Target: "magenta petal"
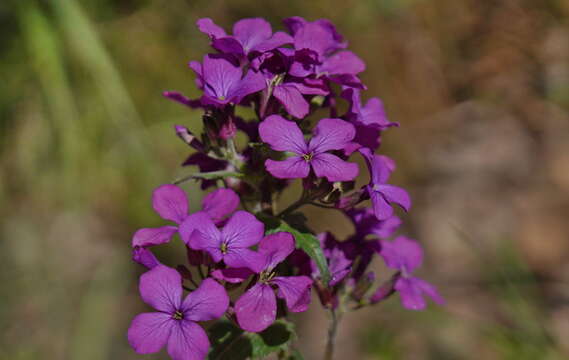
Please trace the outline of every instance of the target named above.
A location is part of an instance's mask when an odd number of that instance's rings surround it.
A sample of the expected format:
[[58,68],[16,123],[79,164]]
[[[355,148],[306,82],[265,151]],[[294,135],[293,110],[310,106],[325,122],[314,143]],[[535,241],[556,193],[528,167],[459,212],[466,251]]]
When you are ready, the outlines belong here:
[[415,278],[416,285],[420,288],[422,292],[429,296],[435,303],[439,305],[443,305],[446,303],[445,299],[441,296],[440,295],[434,286],[423,280],[418,278]]
[[181,301],[182,291],[182,279],[179,273],[173,269],[163,265],[158,265],[151,270],[141,275],[139,285],[139,290],[142,300],[157,310],[172,314],[178,309]]
[[242,76],[242,69],[234,65],[227,59],[221,56],[207,55],[203,58],[202,68],[203,72],[203,79],[206,85],[204,91],[205,95],[215,102],[222,103],[226,103],[230,94],[235,87],[238,87]]
[[178,228],[174,226],[165,226],[157,228],[144,228],[137,230],[133,236],[132,243],[132,247],[139,246],[151,246],[163,244],[169,242],[174,235],[178,232]]
[[266,52],[274,49],[283,45],[293,43],[293,38],[289,35],[283,32],[275,32],[271,38],[262,42],[257,45],[253,46],[250,50],[260,52]]
[[245,248],[233,248],[229,247],[228,251],[223,257],[224,262],[228,267],[237,268],[248,268],[254,272],[258,273],[265,269],[266,259],[264,255],[249,249]]
[[169,185],[163,185],[154,190],[152,200],[154,210],[164,219],[173,221],[179,224],[183,221],[188,214],[188,202],[186,194],[182,189],[175,185],[167,184]]
[[320,72],[330,74],[350,74],[355,75],[365,70],[365,65],[363,61],[356,55],[350,51],[341,51],[326,59],[322,66],[319,68]]
[[209,350],[210,345],[208,337],[205,331],[197,324],[191,321],[181,320],[182,321],[177,321],[171,332],[167,347],[168,353],[173,360],[204,360]]
[[[205,234],[210,238],[214,238],[219,242],[220,233],[213,221],[208,213],[204,211],[200,211],[193,214],[187,217],[184,222],[180,225],[178,230],[183,241],[187,244],[194,249],[200,250],[203,248],[196,248],[190,243],[191,237],[194,231],[199,228],[201,232]],[[218,246],[220,244],[216,242]]]
[[278,232],[264,237],[259,244],[258,251],[266,257],[266,264],[263,269],[272,270],[278,264],[286,259],[295,249],[295,242],[293,237],[290,233],[284,232]]
[[225,312],[229,304],[229,298],[224,287],[214,280],[209,278],[204,280],[203,280],[199,287],[188,295],[182,303],[182,310],[184,314],[184,320],[199,321],[207,321],[216,319],[222,316]]
[[257,73],[251,70],[250,70],[243,79],[239,81],[236,85],[232,87],[230,92],[228,95],[232,100],[233,102],[237,103],[241,101],[244,97],[250,94],[261,91],[267,87],[267,82],[265,78],[261,73]]
[[259,124],[259,134],[263,142],[268,143],[274,151],[289,151],[300,155],[306,153],[307,153],[307,146],[305,142],[304,137],[299,127],[295,122],[286,120],[282,117],[278,115],[271,115]]
[[283,105],[288,113],[297,118],[302,119],[308,114],[309,110],[309,105],[295,85],[287,85],[286,83],[281,85],[276,86],[273,90],[273,94],[278,101]]
[[276,302],[276,297],[273,290],[269,285],[262,283],[257,283],[240,297],[235,304],[235,311],[239,325],[244,330],[252,332],[259,332],[265,329],[275,321],[277,309]]
[[188,219],[193,220],[200,220],[198,224],[187,221],[182,224],[180,229],[181,233],[185,225],[192,230],[185,231],[183,236],[191,231],[187,243],[189,247],[195,250],[203,250],[208,252],[211,256],[214,262],[219,262],[222,258],[221,249],[222,239],[222,235],[213,222],[205,213],[202,212],[191,215]]
[[219,51],[223,53],[230,54],[240,55],[244,54],[244,50],[241,44],[237,40],[232,37],[224,37],[215,39],[212,43],[212,47]]
[[211,276],[216,279],[221,281],[225,281],[231,283],[240,283],[246,280],[250,276],[255,273],[248,268],[228,268],[222,269],[215,270],[211,272]]
[[155,312],[153,313],[143,313],[136,316],[132,321],[127,334],[128,341],[131,347],[139,354],[148,354],[155,353],[161,350],[166,344],[170,335],[172,327],[176,325],[170,314]]
[[240,202],[239,196],[233,190],[225,188],[221,188],[206,195],[202,202],[203,209],[212,219],[216,223],[217,223],[236,210]]
[[327,153],[322,153],[313,157],[311,164],[317,177],[326,177],[330,182],[341,181],[350,181],[355,179],[359,172],[359,166],[355,163],[347,162],[334,155]]
[[434,295],[433,300],[441,305],[444,301],[438,294],[435,289],[431,285],[420,279],[412,277],[407,278],[401,277],[395,282],[395,289],[399,292],[403,306],[408,309],[413,310],[423,310],[426,306],[426,302],[423,295],[424,289],[428,290],[425,293],[430,296]]
[[253,48],[271,37],[272,33],[271,25],[265,20],[261,18],[250,18],[246,19],[243,19],[235,23],[233,30],[233,35],[242,45],[246,54]]
[[355,136],[355,129],[353,125],[343,120],[334,118],[325,118],[320,120],[313,131],[314,135],[309,144],[309,148],[311,152],[320,153],[330,150],[339,150],[344,148]]
[[399,236],[394,241],[381,241],[380,254],[383,258],[387,266],[391,268],[396,269],[410,273],[422,265],[423,257],[423,252],[418,242],[412,239],[403,236]]
[[312,280],[306,276],[292,276],[288,277],[276,277],[270,282],[278,286],[278,296],[285,299],[288,309],[292,312],[302,312],[307,310],[311,300],[310,293],[312,282]]
[[226,36],[226,33],[224,29],[214,23],[212,19],[208,18],[201,18],[196,23],[199,30],[201,32],[206,34],[212,38],[218,38]]
[[277,161],[269,159],[265,160],[265,166],[268,172],[276,178],[285,179],[304,178],[308,176],[310,171],[310,166],[306,160],[299,156],[294,156],[282,161]]
[[229,249],[234,248],[243,248],[255,245],[262,239],[264,232],[264,225],[251,213],[244,211],[237,211],[228,221],[222,230],[223,240],[226,242]]
[[372,190],[369,190],[373,210],[375,215],[378,220],[385,220],[389,218],[393,215],[393,208],[385,199],[380,193]]
[[152,269],[157,266],[161,264],[158,260],[150,250],[143,247],[136,246],[133,250],[132,256],[132,260],[144,266],[149,269]]
[[397,204],[402,207],[405,211],[409,211],[411,207],[411,201],[410,197],[407,192],[403,189],[399,187],[391,185],[384,184],[382,185],[375,185],[374,190],[381,193],[385,198],[388,202]]

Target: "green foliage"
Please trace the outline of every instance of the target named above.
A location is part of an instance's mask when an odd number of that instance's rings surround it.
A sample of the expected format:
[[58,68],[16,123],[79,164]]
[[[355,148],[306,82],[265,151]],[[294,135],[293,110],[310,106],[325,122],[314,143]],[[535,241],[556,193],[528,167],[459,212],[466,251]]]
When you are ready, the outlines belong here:
[[[294,327],[293,324],[284,320],[277,320],[274,324],[262,332],[258,333],[252,333],[244,331],[229,321],[220,321],[210,328],[209,334],[212,348],[208,357],[209,360],[229,360],[262,359],[273,353],[286,354],[290,345],[291,341],[295,339]],[[295,355],[287,355],[287,359],[303,359]]]

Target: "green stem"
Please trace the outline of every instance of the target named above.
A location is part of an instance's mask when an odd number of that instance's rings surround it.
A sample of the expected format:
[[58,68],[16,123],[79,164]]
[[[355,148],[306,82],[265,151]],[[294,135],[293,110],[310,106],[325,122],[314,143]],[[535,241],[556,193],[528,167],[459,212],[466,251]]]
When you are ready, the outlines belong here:
[[335,310],[330,310],[331,317],[328,332],[327,342],[324,355],[323,360],[333,360],[334,351],[335,347],[335,341],[337,333],[339,323],[341,319],[341,315],[337,314]]

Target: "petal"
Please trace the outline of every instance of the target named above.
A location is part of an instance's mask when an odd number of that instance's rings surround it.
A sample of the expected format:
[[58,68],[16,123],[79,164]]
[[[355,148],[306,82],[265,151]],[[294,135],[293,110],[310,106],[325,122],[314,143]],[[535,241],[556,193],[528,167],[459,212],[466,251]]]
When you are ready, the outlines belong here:
[[395,126],[399,126],[399,124],[395,122],[390,122],[387,118],[383,104],[383,102],[379,98],[375,97],[374,98],[370,98],[366,104],[361,110],[358,120],[364,124],[369,125],[376,125],[381,129],[385,129],[389,127]]
[[257,45],[253,46],[249,51],[266,52],[272,50],[283,45],[292,43],[294,41],[291,36],[283,32],[276,32],[271,38],[262,42]]
[[242,46],[239,41],[232,37],[223,37],[215,39],[212,43],[212,47],[221,52],[227,54],[242,55],[244,54],[244,50]]
[[176,91],[165,91],[164,93],[163,91],[163,96],[169,99],[191,108],[197,108],[201,107],[201,104],[199,100],[193,100]]
[[388,267],[411,273],[422,264],[423,258],[423,252],[418,242],[412,239],[403,236],[399,236],[394,241],[381,241],[380,254]]
[[261,91],[267,87],[267,82],[265,78],[261,73],[257,73],[252,70],[250,70],[243,79],[231,87],[227,95],[231,100],[233,102],[238,103],[246,96],[253,93]]
[[207,96],[214,100],[221,102],[227,102],[230,92],[230,90],[237,86],[241,80],[242,74],[242,69],[234,65],[224,57],[211,55],[204,56],[202,68],[204,81],[206,84],[204,91],[206,96]]
[[284,84],[277,86],[273,89],[273,94],[278,101],[283,105],[288,113],[293,116],[300,119],[304,118],[308,114],[309,110],[309,105],[300,92],[295,86]]
[[263,268],[270,271],[278,264],[286,259],[295,249],[295,242],[293,237],[290,233],[284,232],[278,232],[264,237],[259,244],[258,251],[266,257],[266,264]]
[[199,321],[207,321],[216,319],[222,316],[228,308],[229,302],[229,298],[224,287],[214,280],[209,278],[204,280],[194,292],[189,293],[182,304],[182,310],[184,313],[184,320]]
[[181,188],[175,185],[167,184],[169,185],[163,185],[159,187],[153,192],[152,201],[154,210],[164,219],[173,221],[179,224],[184,221],[188,214],[188,202],[186,194]]
[[362,155],[366,161],[370,174],[370,183],[375,185],[378,184],[382,184],[386,183],[389,178],[390,174],[394,171],[395,167],[395,162],[388,157],[380,155],[376,155],[368,148],[362,148],[358,150]]
[[211,37],[212,38],[216,38],[225,37],[226,33],[224,29],[214,23],[212,19],[208,18],[202,18],[198,20],[196,24],[200,32],[204,33]]
[[170,314],[154,312],[155,313],[143,313],[136,316],[131,323],[127,335],[128,341],[131,347],[139,354],[146,354],[155,353],[161,350],[166,344],[170,335],[172,327],[175,326],[175,320],[173,320]]
[[157,310],[172,314],[178,309],[181,301],[182,291],[182,279],[179,273],[173,269],[163,265],[158,265],[151,270],[141,275],[139,285],[139,290],[142,300]]
[[319,69],[320,73],[337,74],[350,74],[355,75],[365,70],[365,63],[357,56],[353,52],[349,51],[341,51],[327,58]]
[[314,51],[321,57],[334,48],[335,43],[336,43],[331,32],[327,29],[315,23],[306,23],[295,32],[294,39],[294,46],[296,50],[310,49]]
[[410,197],[407,192],[407,191],[399,187],[391,185],[384,184],[382,185],[378,185],[374,186],[375,191],[380,192],[388,202],[397,204],[402,207],[405,211],[409,211],[411,206],[411,201]]
[[268,143],[274,151],[289,151],[300,155],[308,152],[307,149],[308,149],[301,130],[295,122],[286,120],[282,117],[278,115],[271,115],[259,124],[259,134],[263,142]]
[[152,269],[157,266],[161,264],[150,250],[143,247],[138,246],[133,249],[133,253],[132,257],[134,261],[144,266],[149,269]]
[[393,215],[393,209],[392,207],[379,192],[372,190],[368,187],[372,204],[372,207],[375,215],[378,220],[385,220],[389,218]]
[[204,211],[200,211],[188,216],[182,224],[180,224],[179,229],[180,236],[184,242],[192,248],[197,250],[201,250],[201,248],[195,248],[190,242],[191,237],[194,230],[198,229],[209,238],[217,240],[215,242],[216,246],[220,246],[220,233],[214,223],[209,214]]
[[446,303],[445,299],[441,296],[440,295],[434,286],[427,282],[421,279],[417,278],[415,278],[416,285],[420,288],[422,292],[429,296],[435,303],[439,305],[443,305]]
[[202,202],[203,207],[203,211],[209,215],[215,223],[217,223],[236,210],[240,202],[239,196],[232,189],[222,188],[212,192],[205,196]]
[[272,29],[270,24],[265,20],[261,18],[248,18],[236,22],[233,28],[233,34],[235,38],[237,38],[242,45],[246,54],[257,45],[270,38],[272,34]]
[[246,248],[258,244],[262,239],[264,232],[264,225],[251,213],[244,211],[237,211],[228,221],[222,231],[222,236],[228,247],[228,249],[237,248]]
[[355,129],[353,125],[341,119],[329,118],[321,119],[314,130],[314,135],[309,144],[309,148],[311,152],[321,153],[330,150],[339,150],[345,147],[355,136]]
[[310,163],[312,166],[317,177],[326,177],[330,182],[341,181],[350,181],[355,179],[359,172],[359,166],[355,163],[347,162],[334,155],[327,153],[322,153],[313,157]]
[[175,226],[165,226],[157,228],[144,228],[137,230],[133,236],[132,243],[132,247],[139,246],[151,246],[163,244],[169,242],[174,235],[178,232],[178,228]]
[[289,277],[275,277],[271,282],[278,286],[278,296],[285,299],[288,309],[292,312],[302,312],[307,310],[311,300],[310,292],[312,281],[308,276],[291,276]]
[[[395,288],[400,294],[402,305],[406,308],[412,310],[423,310],[426,306],[426,302],[423,296],[423,290],[425,287],[429,291],[433,290],[436,295],[436,301],[444,301],[438,294],[431,285],[418,278],[410,277],[409,278],[401,277],[395,282]],[[432,291],[429,295],[433,295]]]
[[195,322],[181,320],[183,321],[177,321],[171,332],[167,348],[168,353],[173,360],[203,360],[207,355],[210,345],[206,332]]
[[240,283],[246,280],[250,276],[255,273],[250,270],[251,269],[245,268],[228,268],[215,270],[211,273],[212,277],[218,280],[227,282],[235,284],[236,283]]
[[236,268],[240,268],[244,267],[249,269],[256,273],[260,273],[265,268],[266,262],[266,257],[258,252],[245,248],[229,248],[227,253],[224,255],[223,259],[225,263],[228,267]]
[[265,329],[275,321],[277,309],[276,302],[276,297],[272,288],[268,285],[261,283],[257,283],[240,297],[235,304],[235,311],[239,325],[244,330],[252,332],[259,332]]
[[276,178],[285,179],[304,178],[308,176],[310,171],[310,167],[307,161],[301,157],[297,156],[293,156],[283,161],[275,161],[268,158],[265,162],[265,166],[268,172]]

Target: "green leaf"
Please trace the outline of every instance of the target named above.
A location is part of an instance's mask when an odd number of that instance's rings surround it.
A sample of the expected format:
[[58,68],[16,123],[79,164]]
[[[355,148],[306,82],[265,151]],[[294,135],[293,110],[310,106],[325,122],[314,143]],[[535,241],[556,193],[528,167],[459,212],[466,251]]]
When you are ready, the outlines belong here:
[[294,327],[292,323],[286,321],[281,319],[276,321],[269,327],[261,333],[250,333],[244,331],[229,321],[219,321],[209,329],[209,335],[211,343],[211,349],[207,359],[211,360],[231,360],[262,359],[273,353],[280,351],[286,351],[291,341],[295,339]]
[[330,274],[327,261],[324,255],[319,241],[316,236],[304,230],[298,230],[287,223],[283,221],[281,221],[280,225],[268,231],[268,233],[283,232],[289,232],[294,236],[297,248],[302,250],[315,261],[319,269],[324,286],[326,287],[330,278]]

